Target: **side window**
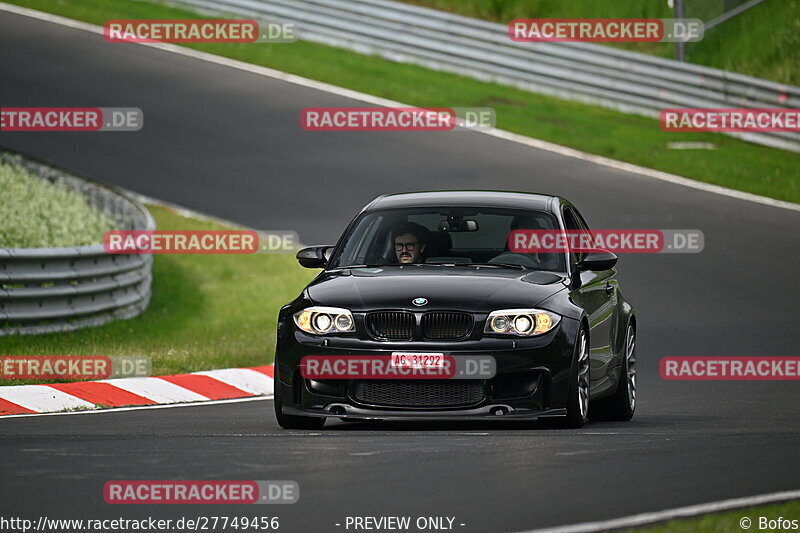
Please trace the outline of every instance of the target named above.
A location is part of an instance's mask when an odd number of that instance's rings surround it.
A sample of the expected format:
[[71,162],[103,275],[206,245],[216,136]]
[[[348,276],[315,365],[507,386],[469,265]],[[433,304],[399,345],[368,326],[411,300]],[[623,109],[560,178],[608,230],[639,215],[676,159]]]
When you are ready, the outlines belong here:
[[370,249],[379,249],[380,245],[377,242],[377,233],[381,226],[383,219],[380,215],[366,220],[362,220],[345,243],[343,251],[339,256],[340,260],[343,257],[349,258],[347,264],[364,263],[377,260],[377,258],[368,258],[367,256]]
[[570,210],[572,211],[576,218],[582,230],[590,234],[591,234],[591,231],[581,214],[580,214],[578,210],[573,207]]
[[[573,209],[568,207],[564,209],[564,219],[566,230],[588,232],[588,228],[587,228],[579,222]],[[585,257],[586,253],[579,253],[571,252],[570,255],[573,264],[577,264],[579,262]]]

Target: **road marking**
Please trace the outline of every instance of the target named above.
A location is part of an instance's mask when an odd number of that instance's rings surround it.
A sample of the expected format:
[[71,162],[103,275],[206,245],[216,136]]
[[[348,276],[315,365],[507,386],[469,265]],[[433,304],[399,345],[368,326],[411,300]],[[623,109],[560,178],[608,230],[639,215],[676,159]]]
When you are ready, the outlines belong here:
[[785,491],[719,501],[648,513],[644,513],[610,520],[581,523],[577,524],[532,530],[519,533],[585,533],[635,527],[675,519],[692,517],[704,514],[713,513],[747,507],[796,499],[800,499],[800,490]]
[[253,401],[273,400],[273,396],[269,396],[259,396],[221,400],[214,400],[199,402],[163,404],[104,409],[99,409],[81,411],[63,412],[54,412],[23,414],[19,414],[0,416],[0,425],[2,420],[15,418],[53,416],[76,415],[109,414],[130,411],[164,409],[183,407],[193,407],[239,403]]
[[184,374],[182,375],[160,376],[160,379],[167,381],[213,400],[252,396],[251,393],[235,387],[206,375],[190,374]]
[[[800,204],[792,203],[702,182],[676,175],[580,151],[572,148],[494,128],[476,131],[476,132],[568,157],[581,160],[622,171],[711,193],[764,205],[796,211],[800,211]],[[150,47],[272,78],[351,99],[386,107],[411,107],[409,105],[318,81],[312,80],[265,67],[254,65],[167,43],[131,43],[136,45]],[[34,10],[0,2],[0,10],[101,35],[103,31],[102,27]]]
[[86,401],[52,388],[38,385],[23,385],[19,386],[10,386],[0,387],[0,398],[13,403],[27,409],[34,411],[58,411],[68,409],[76,409],[83,408],[94,409],[95,405]]
[[22,414],[35,413],[35,411],[25,408],[17,404],[8,401],[0,397],[0,415],[18,414]]
[[195,375],[205,375],[244,391],[257,395],[273,393],[273,380],[262,373],[246,368],[234,368],[228,369],[196,372]]
[[96,405],[100,405],[108,407],[119,407],[137,405],[155,405],[157,402],[114,386],[114,384],[94,382],[79,382],[77,383],[56,383],[47,385],[48,387],[53,388]]
[[8,418],[16,416],[35,416],[79,409],[99,410],[105,407],[128,406],[113,410],[129,410],[133,405],[137,408],[156,407],[160,404],[171,404],[193,402],[207,405],[211,402],[254,397],[272,397],[273,388],[272,365],[251,368],[223,369],[171,376],[127,378],[43,385],[0,386],[0,418]]
[[[570,456],[590,454],[594,453],[598,453],[601,451],[595,450],[583,450],[581,451],[562,452],[558,452],[554,455],[559,456]],[[605,451],[610,451],[608,450],[602,450]]]
[[100,380],[101,383],[107,383],[137,395],[144,397],[160,404],[167,403],[189,402],[200,401],[206,401],[210,399],[194,392],[164,380],[154,377],[143,377],[141,378],[125,378],[109,380]]

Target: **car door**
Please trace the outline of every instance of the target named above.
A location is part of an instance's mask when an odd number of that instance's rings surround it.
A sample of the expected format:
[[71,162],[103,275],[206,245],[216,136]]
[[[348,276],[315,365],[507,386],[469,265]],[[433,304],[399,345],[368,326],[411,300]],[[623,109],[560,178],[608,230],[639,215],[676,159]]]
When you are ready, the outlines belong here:
[[[604,271],[580,271],[580,285],[573,293],[572,298],[587,312],[590,329],[590,378],[592,391],[604,388],[612,383],[608,374],[613,365],[613,343],[615,310],[617,306],[617,288],[616,271],[613,269]],[[591,232],[580,214],[573,206],[566,206],[563,212],[566,230],[574,230],[591,234]],[[571,253],[570,257],[573,267],[584,258],[585,253]]]

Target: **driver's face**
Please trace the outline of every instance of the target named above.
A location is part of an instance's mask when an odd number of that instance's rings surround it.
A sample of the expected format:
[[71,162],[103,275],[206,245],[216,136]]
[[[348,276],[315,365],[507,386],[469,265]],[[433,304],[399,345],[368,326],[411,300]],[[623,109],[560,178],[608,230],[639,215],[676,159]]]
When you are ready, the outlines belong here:
[[397,259],[399,263],[407,264],[420,262],[421,255],[425,248],[425,244],[420,244],[417,238],[412,233],[407,233],[405,234],[396,236],[394,242]]

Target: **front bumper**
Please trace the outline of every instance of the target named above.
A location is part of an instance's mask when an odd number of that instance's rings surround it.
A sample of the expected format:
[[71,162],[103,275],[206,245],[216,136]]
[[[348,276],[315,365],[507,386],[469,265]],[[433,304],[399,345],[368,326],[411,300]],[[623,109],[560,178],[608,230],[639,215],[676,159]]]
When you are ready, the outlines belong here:
[[[324,337],[308,335],[297,330],[287,316],[282,316],[279,325],[275,362],[276,384],[282,405],[282,412],[287,415],[372,420],[394,419],[400,420],[533,419],[566,415],[566,399],[578,322],[565,317],[553,331],[539,337],[526,339],[489,337],[449,343],[412,341],[391,342],[352,337]],[[364,401],[353,393],[357,379],[329,380],[325,383],[304,379],[300,374],[299,363],[304,356],[342,356],[391,355],[392,352],[441,352],[454,358],[479,355],[495,357],[496,375],[493,379],[473,380],[472,387],[481,386],[481,399],[462,405],[426,405]]]

